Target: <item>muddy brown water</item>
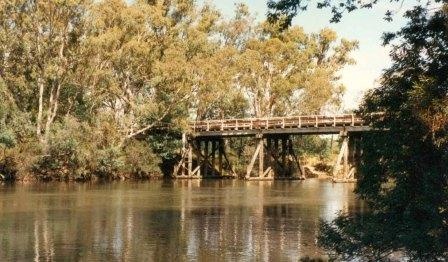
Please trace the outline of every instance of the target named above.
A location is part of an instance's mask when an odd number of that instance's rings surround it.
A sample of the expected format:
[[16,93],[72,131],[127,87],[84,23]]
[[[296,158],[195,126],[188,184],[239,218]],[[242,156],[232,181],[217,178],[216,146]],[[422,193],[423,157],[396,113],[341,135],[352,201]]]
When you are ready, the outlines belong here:
[[0,185],[0,261],[298,261],[301,257],[325,258],[325,252],[315,245],[319,219],[332,220],[340,209],[346,212],[362,212],[365,205],[354,196],[354,184],[337,184],[315,179],[303,181],[268,181],[210,180],[127,182],[72,184],[60,183]]

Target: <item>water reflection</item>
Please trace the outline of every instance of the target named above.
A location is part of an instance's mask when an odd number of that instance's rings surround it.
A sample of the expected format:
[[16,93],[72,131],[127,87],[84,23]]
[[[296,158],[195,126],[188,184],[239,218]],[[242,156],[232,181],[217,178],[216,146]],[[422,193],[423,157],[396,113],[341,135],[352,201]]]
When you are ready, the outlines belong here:
[[358,213],[364,206],[353,195],[353,184],[333,184],[317,180],[261,182],[193,180],[179,181],[163,181],[138,183],[80,184],[49,184],[4,186],[0,187],[0,261],[11,260],[84,260],[95,261],[110,260],[114,261],[157,260],[277,260],[295,261],[304,256],[318,257],[324,254],[315,244],[319,218],[332,219],[338,210]]

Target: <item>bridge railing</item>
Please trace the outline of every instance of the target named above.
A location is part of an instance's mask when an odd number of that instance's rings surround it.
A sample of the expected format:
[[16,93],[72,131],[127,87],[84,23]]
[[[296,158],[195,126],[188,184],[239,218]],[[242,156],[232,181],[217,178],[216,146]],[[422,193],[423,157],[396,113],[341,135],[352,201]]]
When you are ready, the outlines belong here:
[[267,129],[290,128],[309,128],[313,127],[320,128],[318,127],[357,126],[361,126],[365,123],[362,118],[354,114],[345,114],[341,115],[317,115],[303,116],[281,117],[259,118],[237,119],[209,120],[191,122],[190,127],[193,132],[222,131],[248,130],[257,129]]

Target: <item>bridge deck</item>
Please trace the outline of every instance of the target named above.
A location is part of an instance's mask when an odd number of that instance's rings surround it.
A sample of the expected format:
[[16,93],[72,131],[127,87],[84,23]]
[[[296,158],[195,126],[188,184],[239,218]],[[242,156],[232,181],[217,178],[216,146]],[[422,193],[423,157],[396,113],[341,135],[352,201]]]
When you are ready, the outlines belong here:
[[279,134],[337,134],[342,131],[353,132],[363,132],[371,130],[371,127],[365,124],[362,118],[353,114],[345,114],[341,115],[334,115],[330,116],[320,115],[306,116],[284,117],[260,118],[211,120],[190,122],[190,128],[194,137],[218,137],[241,136],[254,136],[260,134],[272,135]]

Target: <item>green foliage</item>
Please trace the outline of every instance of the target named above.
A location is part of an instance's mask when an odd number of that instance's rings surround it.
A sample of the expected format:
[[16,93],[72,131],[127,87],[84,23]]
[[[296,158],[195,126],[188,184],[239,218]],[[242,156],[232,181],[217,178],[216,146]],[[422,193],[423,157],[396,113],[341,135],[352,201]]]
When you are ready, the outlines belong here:
[[[42,1],[8,0],[0,2],[0,118],[0,145],[4,150],[0,160],[14,159],[5,163],[5,170],[20,170],[27,174],[34,173],[38,179],[83,180],[98,177],[106,178],[143,177],[160,174],[160,166],[167,166],[178,158],[180,143],[178,137],[190,119],[283,115],[317,112],[337,104],[344,88],[338,83],[341,67],[353,62],[350,58],[351,51],[356,48],[356,42],[341,39],[331,30],[325,29],[315,34],[306,34],[300,26],[283,31],[276,25],[255,21],[246,5],[239,4],[233,18],[226,19],[208,3],[201,6],[190,0],[156,1],[92,0]],[[166,132],[155,131],[162,126],[168,127]]]
[[[319,242],[326,248],[333,251],[344,259],[352,259],[356,257],[366,257],[372,260],[386,259],[391,252],[399,251],[412,260],[421,261],[439,261],[448,256],[448,157],[448,29],[448,6],[430,12],[426,8],[418,7],[405,13],[410,22],[397,33],[385,36],[386,43],[391,43],[393,64],[384,74],[381,87],[370,92],[366,97],[361,111],[372,124],[383,131],[371,133],[363,138],[364,154],[357,192],[369,205],[370,209],[367,213],[354,215],[342,214],[333,222],[323,224]],[[372,112],[385,112],[383,116],[367,115]]]
[[178,153],[180,147],[181,149],[181,134],[173,132],[171,133],[163,133],[165,134],[157,133],[153,133],[148,136],[147,140],[150,148],[159,156],[164,159],[173,159]]
[[3,80],[0,77],[0,102],[0,125],[0,180],[13,180],[26,175],[34,154],[36,152],[35,148],[40,148],[32,143],[33,135],[31,122],[27,114],[18,110],[13,98],[12,97]]
[[[323,159],[323,158],[327,158],[332,154],[332,149],[331,138],[325,138],[318,136],[302,136],[295,139],[295,144],[297,154],[301,156],[308,155],[308,156],[312,155],[316,155]],[[336,141],[333,142],[336,144]]]
[[87,178],[91,175],[88,169],[90,156],[88,150],[85,146],[87,141],[85,141],[85,135],[88,131],[85,126],[84,126],[74,119],[68,118],[62,123],[57,125],[51,135],[51,138],[45,155],[41,156],[40,158],[34,166],[34,171],[40,180],[50,180],[54,179],[59,180],[79,180]]
[[111,147],[96,151],[98,155],[97,157],[95,170],[98,175],[103,178],[107,178],[116,179],[125,165],[125,159],[123,153],[120,148],[116,147]]
[[0,99],[2,102],[0,105],[0,148],[12,148],[17,143],[15,133],[9,126],[13,120],[14,116],[14,104],[11,102],[8,91],[2,79],[0,77]]
[[[285,28],[291,25],[292,20],[300,11],[306,11],[308,7],[313,1],[309,0],[268,0],[267,5],[269,9],[268,17],[271,22],[276,22],[280,21],[283,27]],[[332,17],[330,21],[333,22],[338,22],[341,20],[344,13],[349,13],[361,9],[371,9],[377,4],[383,1],[376,0],[368,1],[346,0],[319,0],[314,2],[319,9],[326,8],[331,9]],[[386,10],[384,20],[391,21],[395,12],[394,8],[392,4],[390,9]],[[388,3],[398,2],[395,9],[399,10],[403,4],[403,1],[395,0],[388,1]],[[428,4],[442,2],[445,0],[436,0],[434,1],[428,0],[426,1],[422,1]]]
[[50,142],[45,154],[34,164],[34,172],[41,180],[86,180],[94,177],[98,177],[106,179],[116,179],[125,177],[130,178],[144,178],[156,174],[160,174],[160,169],[157,167],[160,161],[152,152],[147,142],[134,140],[124,146],[118,145],[116,136],[108,127],[107,123],[99,123],[95,126],[91,126],[85,123],[80,122],[74,118],[67,117],[60,124],[56,125],[50,137]]
[[16,139],[14,133],[10,130],[1,130],[0,135],[0,145],[1,145],[6,148],[10,148],[14,147],[16,143]]
[[126,146],[124,150],[125,160],[125,173],[130,174],[134,177],[139,178],[149,178],[153,176],[160,176],[161,172],[160,166],[161,162],[159,154],[153,153],[148,143],[143,141],[132,141],[131,144]]

